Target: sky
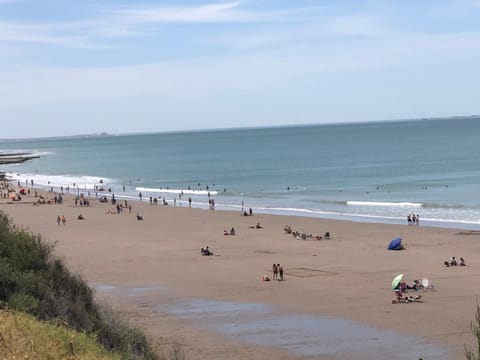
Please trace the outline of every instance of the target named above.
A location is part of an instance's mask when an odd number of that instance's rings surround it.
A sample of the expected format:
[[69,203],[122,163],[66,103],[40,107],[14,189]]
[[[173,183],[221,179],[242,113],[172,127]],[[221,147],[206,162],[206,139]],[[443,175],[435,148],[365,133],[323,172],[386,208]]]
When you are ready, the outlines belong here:
[[375,121],[480,114],[480,0],[400,0],[396,1],[324,0],[205,1],[101,0],[0,0],[0,138],[19,138],[90,134],[105,132],[114,134],[199,129]]

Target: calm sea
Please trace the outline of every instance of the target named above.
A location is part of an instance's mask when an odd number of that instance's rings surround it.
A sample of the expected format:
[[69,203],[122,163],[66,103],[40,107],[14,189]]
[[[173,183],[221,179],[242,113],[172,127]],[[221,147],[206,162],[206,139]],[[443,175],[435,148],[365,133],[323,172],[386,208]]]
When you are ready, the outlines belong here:
[[406,216],[410,213],[420,214],[421,224],[472,229],[480,229],[480,171],[479,150],[480,118],[457,119],[283,127],[275,128],[243,129],[57,139],[42,139],[0,142],[0,151],[30,151],[40,154],[41,158],[24,164],[4,166],[0,169],[22,182],[33,180],[37,186],[70,187],[71,191],[91,192],[95,185],[103,186],[107,195],[114,193],[117,198],[137,199],[140,191],[147,202],[149,197],[164,197],[172,206],[174,199],[180,207],[179,193],[183,190],[183,201],[191,197],[193,206],[208,209],[208,195],[215,200],[216,208],[241,211],[243,202],[245,209],[252,207],[255,212],[387,223],[406,223]]

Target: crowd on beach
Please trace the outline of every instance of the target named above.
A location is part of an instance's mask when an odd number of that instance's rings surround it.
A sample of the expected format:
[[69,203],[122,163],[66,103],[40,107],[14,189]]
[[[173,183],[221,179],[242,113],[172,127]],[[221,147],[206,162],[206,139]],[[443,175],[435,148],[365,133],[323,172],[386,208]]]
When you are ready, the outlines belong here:
[[[282,265],[278,263],[273,263],[272,268],[272,280],[284,281],[284,269]],[[269,281],[271,280],[269,276],[266,274],[265,273],[262,277],[262,280],[265,281]]]
[[466,266],[466,265],[465,261],[463,257],[460,257],[458,263],[455,256],[451,256],[453,257],[449,260],[451,261],[444,261],[444,265],[447,267],[460,266]]
[[410,226],[419,226],[420,216],[417,214],[408,214],[407,217],[407,224]]
[[295,239],[302,240],[307,240],[311,239],[313,240],[330,239],[330,236],[331,238],[330,232],[325,232],[323,236],[318,235],[308,234],[304,232],[301,233],[301,232],[293,230],[292,229],[290,225],[285,225],[284,230],[285,234],[291,234]]
[[[431,284],[427,278],[424,278],[421,283],[418,279],[415,279],[412,285],[408,285],[406,282],[402,281],[398,283],[398,285],[393,288],[395,295],[394,299],[391,300],[393,304],[399,303],[403,303],[420,302],[421,295],[411,296],[404,296],[403,293],[407,293],[410,289],[416,291],[435,288],[433,284]],[[453,255],[449,261],[444,261],[444,266],[447,267],[466,266],[465,258],[460,257],[459,262]]]

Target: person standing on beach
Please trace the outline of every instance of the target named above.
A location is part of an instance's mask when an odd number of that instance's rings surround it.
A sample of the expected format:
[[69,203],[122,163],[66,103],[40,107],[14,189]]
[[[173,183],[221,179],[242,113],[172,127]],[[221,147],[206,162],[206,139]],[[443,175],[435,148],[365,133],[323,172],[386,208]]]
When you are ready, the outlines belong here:
[[282,266],[279,264],[277,264],[279,275],[279,280],[282,281],[284,280],[283,275],[284,271]]
[[141,202],[142,200],[142,194],[143,193],[139,192],[139,198]]
[[188,200],[189,204],[189,208],[191,208],[191,206],[192,200],[190,196]]
[[273,275],[272,278],[273,280],[277,279],[278,272],[278,268],[276,264],[274,263],[272,266],[272,271]]
[[416,226],[419,226],[419,216],[417,213],[416,218]]

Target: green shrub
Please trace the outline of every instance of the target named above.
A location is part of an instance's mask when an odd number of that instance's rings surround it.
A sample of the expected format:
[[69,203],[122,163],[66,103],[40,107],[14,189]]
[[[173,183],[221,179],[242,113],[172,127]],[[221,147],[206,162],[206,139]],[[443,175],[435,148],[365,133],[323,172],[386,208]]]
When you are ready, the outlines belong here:
[[465,346],[465,356],[467,360],[479,360],[480,358],[480,307],[477,302],[475,316],[475,320],[471,322],[471,330],[473,334],[476,338],[477,344],[477,350],[474,352],[472,349]]
[[137,329],[130,327],[129,324],[117,316],[111,309],[104,305],[100,307],[101,317],[103,320],[101,327],[98,331],[97,334],[100,344],[101,342],[108,350],[115,350],[125,354],[136,354],[129,359],[146,359],[153,360],[158,358],[152,351],[144,334]]
[[37,315],[38,311],[38,305],[39,303],[37,299],[32,296],[28,294],[22,293],[14,293],[8,300],[7,304],[9,308],[15,309],[15,310],[28,313],[33,315]]

